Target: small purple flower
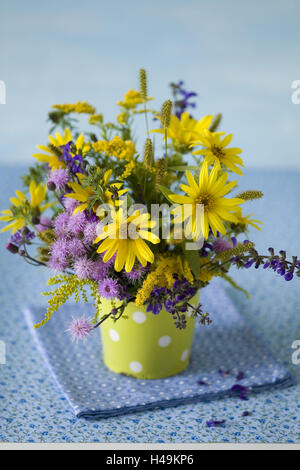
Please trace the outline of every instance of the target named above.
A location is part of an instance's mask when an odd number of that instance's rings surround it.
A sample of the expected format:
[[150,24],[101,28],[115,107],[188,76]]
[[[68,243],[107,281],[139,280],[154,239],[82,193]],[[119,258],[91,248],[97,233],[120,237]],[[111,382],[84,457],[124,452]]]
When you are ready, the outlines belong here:
[[101,260],[98,261],[93,263],[93,268],[91,276],[92,279],[99,282],[104,280],[107,277],[110,266],[105,263]]
[[74,271],[78,278],[81,279],[90,279],[92,276],[94,263],[85,256],[77,259],[74,264]]
[[64,188],[70,180],[70,175],[68,170],[64,169],[56,169],[58,170],[53,170],[50,174],[48,178],[48,184],[54,184],[57,189],[59,190],[63,190]]
[[233,246],[232,242],[225,239],[219,238],[220,239],[216,239],[213,245],[213,247],[216,253],[220,253],[228,250],[232,248]]
[[37,230],[41,232],[45,231],[51,228],[52,226],[52,220],[47,217],[40,217],[40,222],[36,227]]
[[115,280],[111,278],[107,278],[102,281],[99,282],[99,287],[98,289],[101,296],[107,299],[109,299],[117,297],[119,293],[119,286],[116,280]]
[[74,341],[85,340],[86,338],[92,330],[93,329],[90,320],[84,317],[76,319],[75,320],[74,318],[70,325],[69,329],[67,331],[71,334],[73,342]]
[[86,218],[84,213],[83,212],[79,212],[69,217],[68,225],[68,229],[71,234],[76,235],[83,231],[85,227],[86,223]]
[[289,281],[293,280],[294,276],[292,272],[287,272],[289,273],[285,274],[285,277],[284,277],[287,282],[291,282]]
[[68,228],[69,218],[70,218],[69,214],[63,212],[57,216],[54,221],[54,230],[57,237],[64,237],[68,236],[69,232]]
[[97,222],[87,222],[83,232],[84,234],[84,242],[89,245],[93,243],[97,237]]
[[225,423],[226,425],[226,420],[218,421],[212,419],[210,420],[206,423],[206,426],[210,428],[217,427],[224,427]]
[[248,269],[252,267],[255,262],[255,260],[251,260],[247,261],[244,265],[245,268]]
[[77,238],[71,238],[73,239],[68,240],[67,245],[69,255],[70,255],[73,257],[80,257],[84,256],[87,252],[82,242]]
[[11,236],[10,242],[18,247],[20,247],[23,242],[31,242],[35,237],[35,233],[31,231],[26,227],[24,227],[16,232],[15,234]]

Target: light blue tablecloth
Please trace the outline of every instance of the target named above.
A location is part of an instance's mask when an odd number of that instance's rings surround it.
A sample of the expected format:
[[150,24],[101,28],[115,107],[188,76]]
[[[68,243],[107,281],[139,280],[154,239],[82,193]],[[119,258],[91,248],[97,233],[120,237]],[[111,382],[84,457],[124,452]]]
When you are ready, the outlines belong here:
[[[300,442],[300,384],[288,389],[255,395],[247,402],[231,399],[180,406],[171,409],[157,410],[104,419],[98,422],[88,422],[76,419],[72,409],[64,396],[57,387],[34,343],[22,314],[22,307],[36,299],[41,304],[40,293],[47,278],[46,272],[23,265],[18,258],[0,250],[1,270],[0,298],[1,302],[0,325],[0,340],[5,341],[7,350],[7,365],[0,365],[0,441],[13,442],[178,442]],[[245,300],[242,295],[226,288],[244,317],[262,336],[264,340],[300,383],[300,367],[292,364],[292,343],[300,338],[300,316],[299,312],[300,288],[298,279],[290,285],[271,273],[251,270],[236,272],[235,277],[246,286],[252,295],[251,301]],[[266,223],[263,233],[252,232],[252,237],[257,243],[259,249],[267,249],[271,244],[276,249],[288,248],[289,255],[300,254],[300,216],[299,212],[300,180],[298,172],[249,172],[243,180],[243,188],[263,188],[266,194],[264,200],[254,204],[249,211],[254,212]],[[1,168],[0,180],[1,184],[0,207],[6,208],[13,188],[21,188],[17,177],[23,172],[22,168]],[[206,422],[211,418],[218,420],[227,419],[225,428],[206,428]],[[253,416],[242,418],[242,411],[251,411]],[[6,236],[2,235],[0,239],[4,243]]]

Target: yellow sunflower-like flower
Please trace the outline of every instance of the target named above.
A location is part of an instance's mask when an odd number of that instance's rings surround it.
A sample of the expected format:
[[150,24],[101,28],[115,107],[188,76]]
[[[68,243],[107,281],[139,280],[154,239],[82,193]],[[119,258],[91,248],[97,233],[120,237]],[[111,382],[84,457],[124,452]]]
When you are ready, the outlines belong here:
[[[218,178],[218,170],[215,166],[209,174],[207,163],[204,163],[201,169],[198,184],[189,170],[186,173],[188,185],[181,185],[181,189],[187,194],[186,196],[178,195],[169,195],[170,200],[181,205],[173,210],[175,216],[174,224],[182,223],[186,220],[188,220],[186,227],[186,236],[194,235],[194,239],[199,239],[201,232],[206,240],[208,238],[210,229],[216,237],[217,231],[225,235],[226,231],[223,221],[231,221],[236,223],[237,220],[236,213],[240,204],[244,203],[244,200],[237,198],[225,198],[224,196],[230,192],[236,185],[237,181],[226,184],[228,175],[224,174]],[[197,215],[197,205],[202,205],[204,210],[203,219],[200,224]]]
[[147,263],[154,263],[154,255],[145,240],[153,244],[158,244],[161,240],[147,229],[155,227],[156,222],[150,220],[150,215],[147,213],[141,214],[137,211],[129,217],[125,217],[124,212],[121,207],[118,212],[112,212],[113,222],[103,228],[103,233],[96,239],[94,243],[98,243],[102,241],[98,249],[98,253],[105,253],[102,261],[107,262],[116,254],[115,265],[115,270],[119,272],[125,267],[126,272],[130,272],[133,268],[136,258],[138,259],[142,266],[146,267]]
[[30,201],[22,191],[16,191],[16,197],[9,198],[12,205],[10,210],[1,211],[4,215],[0,217],[0,220],[12,223],[1,229],[1,232],[12,230],[12,234],[16,232],[28,223],[28,217],[31,212],[35,212],[36,217],[37,216],[56,203],[42,204],[46,196],[47,188],[48,187],[41,184],[37,185],[33,180],[29,185]]
[[[72,188],[73,192],[65,195],[65,196],[76,200],[81,203],[75,210],[74,212],[83,212],[89,205],[91,200],[95,195],[95,191],[89,186],[85,187],[82,183],[84,182],[85,176],[81,174],[76,174],[81,183],[72,182],[67,184]],[[104,194],[104,203],[107,204],[119,206],[123,202],[119,199],[130,190],[128,189],[122,189],[124,183],[113,183],[110,187],[106,188]],[[112,175],[112,169],[105,172],[103,179],[99,179],[99,185],[106,187],[107,186]],[[92,208],[96,213],[97,209],[97,205]],[[116,193],[113,195],[113,189],[116,189]]]
[[199,138],[198,142],[193,144],[193,146],[198,145],[202,145],[203,149],[194,151],[192,155],[201,155],[205,157],[204,160],[208,165],[216,165],[219,170],[222,165],[234,172],[242,176],[243,174],[241,170],[237,165],[244,167],[243,161],[239,155],[243,151],[239,148],[226,148],[231,142],[233,137],[232,133],[223,138],[217,133],[211,133],[207,128],[203,133],[202,137]]
[[242,209],[240,207],[236,213],[237,220],[236,223],[240,225],[245,226],[246,230],[249,225],[255,228],[260,231],[261,231],[261,228],[256,224],[260,224],[263,225],[263,222],[259,220],[249,218],[253,216],[253,214],[249,214],[248,216],[244,216],[242,213]]
[[[168,128],[168,138],[172,139],[175,148],[189,150],[190,146],[195,140],[198,136],[202,134],[205,129],[208,129],[211,124],[213,119],[213,115],[209,115],[205,116],[198,121],[190,117],[189,112],[184,112],[179,120],[178,116],[172,115],[170,125]],[[164,134],[165,133],[164,129],[159,129],[155,130],[152,130],[152,132]]]
[[[36,147],[41,150],[47,153],[39,153],[33,154],[33,157],[42,162],[46,163],[50,166],[51,170],[55,170],[61,168],[65,168],[66,165],[60,159],[56,149],[73,141],[72,135],[69,129],[66,129],[63,136],[57,132],[55,138],[49,134],[49,146],[39,145]],[[81,134],[77,139],[75,143],[76,148],[77,152],[80,152],[84,157],[90,149],[90,144],[85,142],[84,136]]]

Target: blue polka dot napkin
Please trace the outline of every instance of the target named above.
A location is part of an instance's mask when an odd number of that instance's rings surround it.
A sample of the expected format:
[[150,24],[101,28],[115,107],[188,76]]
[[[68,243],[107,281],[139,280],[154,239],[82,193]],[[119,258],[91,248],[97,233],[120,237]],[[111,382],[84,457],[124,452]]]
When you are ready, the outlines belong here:
[[249,328],[220,284],[220,280],[216,280],[201,293],[201,304],[212,314],[213,324],[208,327],[197,326],[190,365],[183,373],[170,378],[150,381],[140,380],[116,374],[108,370],[103,363],[101,355],[101,344],[98,331],[94,332],[85,343],[73,343],[66,331],[72,317],[89,313],[89,307],[85,305],[66,305],[57,312],[48,325],[36,331],[31,327],[43,317],[45,307],[30,307],[25,310],[25,316],[47,365],[65,394],[77,417],[94,418],[102,418],[155,408],[169,407],[199,401],[205,401],[235,395],[239,399],[246,400],[249,393],[257,392],[280,386],[291,386],[293,382],[289,372],[280,364],[254,332]]

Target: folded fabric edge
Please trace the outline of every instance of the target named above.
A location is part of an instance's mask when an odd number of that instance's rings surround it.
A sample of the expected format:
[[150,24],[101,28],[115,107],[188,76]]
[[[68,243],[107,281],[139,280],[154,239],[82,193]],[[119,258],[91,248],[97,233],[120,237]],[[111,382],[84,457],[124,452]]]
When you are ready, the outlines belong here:
[[[169,400],[163,400],[158,402],[148,403],[148,404],[102,411],[98,410],[93,411],[89,410],[78,412],[76,414],[77,418],[90,419],[95,419],[93,420],[101,419],[145,411],[163,409],[200,402],[205,403],[216,400],[232,398],[237,397],[236,394],[230,391],[222,391],[215,393],[209,393],[205,395],[200,395]],[[285,388],[289,388],[297,384],[296,382],[289,373],[285,378],[273,383],[260,386],[251,387],[249,396],[261,393],[266,391],[277,390]]]

